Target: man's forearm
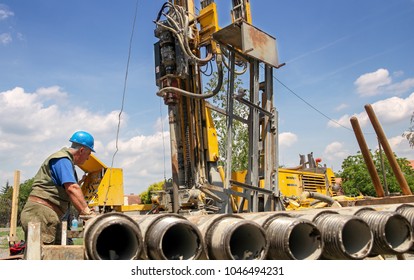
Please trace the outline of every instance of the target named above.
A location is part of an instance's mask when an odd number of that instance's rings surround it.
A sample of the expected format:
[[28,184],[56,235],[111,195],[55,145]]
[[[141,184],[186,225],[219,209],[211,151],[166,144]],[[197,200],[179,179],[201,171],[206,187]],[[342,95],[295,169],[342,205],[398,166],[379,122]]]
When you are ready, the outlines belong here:
[[67,187],[65,183],[65,188],[68,195],[73,205],[77,211],[81,214],[90,214],[88,213],[84,213],[87,212],[89,208],[85,200],[81,189],[79,185],[77,184],[69,184]]

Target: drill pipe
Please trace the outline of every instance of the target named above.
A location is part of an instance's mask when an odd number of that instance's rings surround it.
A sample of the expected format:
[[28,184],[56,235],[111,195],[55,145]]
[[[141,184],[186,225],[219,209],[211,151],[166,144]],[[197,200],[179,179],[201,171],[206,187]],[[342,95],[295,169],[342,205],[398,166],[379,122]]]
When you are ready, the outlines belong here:
[[301,260],[316,260],[321,256],[323,244],[320,231],[314,223],[308,220],[290,216],[288,213],[275,213],[263,212],[261,213],[250,213],[240,214],[243,218],[254,221],[264,228],[269,239],[269,249],[267,259]]
[[[410,242],[413,238],[414,226],[414,203],[406,203],[404,204],[386,204],[366,206],[345,207],[336,209],[334,210],[340,214],[344,214],[361,216],[361,213],[368,212],[375,212],[371,214],[364,214],[362,218],[369,224],[372,231],[373,231],[375,243],[372,252],[374,254],[384,253],[385,254],[400,254],[405,251]],[[410,226],[408,226],[405,220],[407,220]],[[414,250],[412,245],[410,251]],[[384,247],[381,249],[377,247]]]
[[323,245],[322,258],[329,259],[364,259],[370,252],[373,245],[373,235],[368,224],[361,218],[349,215],[341,215],[334,211],[330,210],[319,211],[303,211],[307,213],[299,217],[313,221],[317,226],[321,232]]
[[368,223],[374,235],[374,242],[372,254],[399,254],[407,252],[412,247],[413,241],[413,230],[410,223],[403,215],[396,212],[382,211],[377,211],[374,209],[365,208],[355,213],[355,215],[360,217]]
[[261,260],[266,258],[269,246],[269,241],[263,228],[255,222],[244,219],[241,216],[229,214],[221,214],[217,215],[204,215],[188,216],[187,219],[198,226],[204,238],[205,252],[207,259],[220,260]]
[[86,221],[84,236],[85,253],[87,259],[96,260],[112,260],[116,259],[123,260],[130,260],[137,259],[141,253],[143,246],[143,241],[140,229],[136,223],[129,217],[121,213],[112,212],[100,215],[96,217]]
[[142,215],[130,216],[137,222],[141,229],[144,237],[144,251],[142,258],[146,259],[161,260],[187,260],[198,259],[202,253],[203,245],[202,236],[198,228],[184,217],[177,214],[170,213],[166,214]]
[[[401,214],[402,215],[410,222],[412,230],[413,230],[414,233],[414,205],[405,204],[401,205],[396,209],[397,213]],[[414,241],[413,244],[410,249],[410,253],[414,253]]]

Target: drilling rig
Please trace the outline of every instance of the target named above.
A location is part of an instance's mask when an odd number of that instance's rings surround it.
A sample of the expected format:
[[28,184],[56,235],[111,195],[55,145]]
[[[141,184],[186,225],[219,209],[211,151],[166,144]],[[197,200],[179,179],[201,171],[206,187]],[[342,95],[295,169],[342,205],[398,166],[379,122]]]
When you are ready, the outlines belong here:
[[[170,211],[176,213],[185,211],[200,210],[215,213],[227,213],[240,212],[247,209],[252,212],[282,210],[283,206],[278,186],[277,111],[273,104],[273,69],[281,66],[278,61],[276,39],[251,24],[250,1],[232,1],[232,8],[231,12],[232,24],[223,28],[219,28],[217,7],[214,1],[200,1],[200,13],[196,16],[194,1],[169,1],[164,4],[155,21],[155,36],[159,39],[155,46],[156,83],[159,88],[157,95],[163,98],[168,109],[171,155],[172,178],[164,193],[159,194],[160,205],[172,205]],[[232,174],[232,152],[233,124],[235,120],[242,122],[248,128],[248,167],[243,180],[234,180]],[[211,114],[212,110],[227,115],[227,144],[224,167],[218,165],[218,152],[217,135]],[[212,91],[203,92],[202,67],[214,63],[218,78],[216,86]],[[226,108],[218,108],[207,101],[223,89],[224,68],[227,68],[228,78]],[[234,85],[238,72],[249,72],[247,89],[236,93]],[[239,117],[233,110],[234,102],[240,102],[249,108],[249,118]]]
[[[99,260],[103,259],[208,260],[248,260],[278,259],[299,260],[340,259],[358,260],[373,256],[392,255],[402,259],[404,253],[413,253],[414,198],[408,191],[404,199],[360,200],[351,207],[348,201],[336,204],[330,201],[335,178],[331,169],[315,164],[312,154],[308,155],[307,167],[304,156],[297,168],[278,168],[278,113],[274,103],[273,88],[274,70],[284,66],[279,62],[276,39],[252,25],[249,0],[232,0],[231,16],[232,23],[224,28],[219,27],[217,7],[213,0],[201,0],[198,7],[193,0],[171,0],[163,4],[155,20],[155,76],[158,89],[157,96],[161,97],[168,110],[172,177],[154,199],[158,214],[149,210],[148,215],[139,215],[122,207],[122,171],[108,167],[93,157],[83,168],[91,174],[82,188],[93,205],[114,210],[87,221],[83,234],[84,241],[79,258]],[[242,172],[232,172],[233,144],[233,125],[235,121],[243,123],[248,129],[248,168]],[[225,115],[227,134],[223,167],[219,163],[218,139],[212,111]],[[327,200],[330,207],[287,212],[289,205],[294,205],[296,196],[306,199]],[[214,90],[203,92],[203,70],[208,64],[217,74],[217,82]],[[224,88],[226,92],[226,107],[221,108],[210,102]],[[248,76],[246,89],[236,91],[235,80],[242,73]],[[234,112],[236,102],[248,107],[248,117],[243,117]],[[44,253],[52,247],[43,246]],[[225,86],[225,72],[228,82]],[[50,259],[57,255],[49,254]]]

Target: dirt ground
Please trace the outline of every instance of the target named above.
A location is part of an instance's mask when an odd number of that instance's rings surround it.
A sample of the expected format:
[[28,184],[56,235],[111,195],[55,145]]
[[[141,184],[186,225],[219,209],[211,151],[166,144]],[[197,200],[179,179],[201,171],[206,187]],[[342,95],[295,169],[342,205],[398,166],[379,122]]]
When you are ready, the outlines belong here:
[[0,259],[6,257],[10,256],[9,255],[9,250],[6,246],[8,241],[7,236],[0,236],[0,245],[1,243],[0,250]]
[[9,250],[7,249],[1,249],[0,247],[0,259],[4,258],[9,256]]
[[10,253],[8,246],[8,236],[10,229],[8,228],[0,228],[0,234],[1,232],[0,239],[0,259],[7,257],[9,257]]

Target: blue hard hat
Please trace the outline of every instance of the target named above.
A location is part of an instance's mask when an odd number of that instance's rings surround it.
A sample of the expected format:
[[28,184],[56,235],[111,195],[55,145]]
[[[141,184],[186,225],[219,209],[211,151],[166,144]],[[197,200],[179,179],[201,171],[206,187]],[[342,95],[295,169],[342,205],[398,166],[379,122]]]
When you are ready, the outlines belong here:
[[73,143],[77,143],[82,145],[88,148],[93,152],[95,152],[94,147],[94,140],[93,136],[89,133],[84,131],[76,131],[72,136],[69,141]]

